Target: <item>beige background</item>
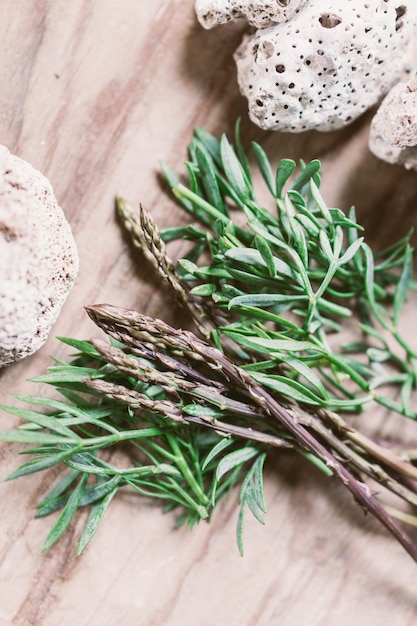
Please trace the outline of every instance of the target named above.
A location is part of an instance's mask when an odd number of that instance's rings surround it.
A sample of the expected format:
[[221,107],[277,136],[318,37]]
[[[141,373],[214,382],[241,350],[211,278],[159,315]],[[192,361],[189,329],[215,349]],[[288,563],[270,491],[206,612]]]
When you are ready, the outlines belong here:
[[[206,33],[195,21],[192,0],[3,0],[0,5],[0,141],[48,176],[74,230],[81,258],[80,276],[46,345],[35,356],[0,373],[0,401],[10,403],[14,392],[48,393],[25,380],[44,371],[51,355],[64,356],[56,334],[86,338],[98,333],[83,312],[83,304],[106,301],[174,321],[175,315],[168,297],[135,261],[114,217],[114,195],[120,193],[134,203],[142,200],[161,226],[172,225],[185,218],[161,188],[156,175],[160,157],[181,169],[192,130],[197,124],[215,133],[232,131],[236,117],[242,115],[245,140],[257,138],[276,161],[282,157],[323,159],[323,190],[329,202],[345,208],[355,203],[371,244],[387,244],[416,224],[417,175],[377,161],[367,150],[369,114],[347,129],[331,134],[310,133],[294,136],[263,133],[248,122],[245,103],[237,91],[232,53],[241,38],[242,25],[231,25]],[[82,558],[75,557],[76,539],[86,517],[80,516],[65,537],[47,554],[39,553],[52,519],[34,520],[34,506],[55,478],[54,472],[7,483],[2,481],[19,463],[17,445],[0,445],[0,625],[35,626],[213,626],[348,626],[410,626],[417,621],[417,566],[372,519],[366,518],[340,486],[321,476],[311,465],[287,453],[279,453],[268,465],[266,491],[268,510],[265,528],[247,518],[244,559],[239,558],[235,542],[236,494],[221,506],[210,525],[202,524],[191,532],[185,529],[174,530],[174,517],[162,514],[159,507],[125,493],[114,501],[98,534]],[[410,305],[405,323],[415,336],[415,300]],[[0,429],[11,427],[15,420],[1,413]],[[410,424],[410,437],[416,437],[414,425]]]

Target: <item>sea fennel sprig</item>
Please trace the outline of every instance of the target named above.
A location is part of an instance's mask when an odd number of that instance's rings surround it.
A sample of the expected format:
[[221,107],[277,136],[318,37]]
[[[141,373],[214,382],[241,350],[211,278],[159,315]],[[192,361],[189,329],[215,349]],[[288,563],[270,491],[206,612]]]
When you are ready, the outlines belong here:
[[[38,516],[44,516],[62,508],[62,513],[45,541],[44,548],[48,548],[60,538],[79,507],[91,505],[90,515],[79,541],[79,553],[83,551],[95,533],[111,500],[119,489],[129,487],[141,495],[161,499],[168,509],[181,507],[183,512],[178,520],[192,525],[200,519],[207,519],[223,495],[246,475],[241,472],[242,465],[251,460],[259,465],[265,454],[265,444],[288,448],[291,444],[273,433],[253,430],[252,439],[242,436],[244,429],[237,424],[228,424],[227,416],[246,409],[241,404],[221,401],[221,407],[210,414],[226,417],[214,431],[199,426],[207,421],[207,411],[202,399],[206,395],[220,401],[223,386],[174,356],[161,352],[158,345],[153,357],[148,345],[143,346],[147,359],[126,353],[127,346],[63,339],[78,351],[71,363],[54,365],[35,381],[53,385],[64,396],[61,400],[22,395],[20,399],[32,405],[30,409],[3,407],[7,411],[24,419],[25,423],[16,431],[11,430],[0,433],[1,440],[33,444],[31,459],[12,474],[9,480],[65,463],[70,470],[38,505]],[[163,362],[168,369],[159,386],[160,372],[150,373],[150,369]],[[256,494],[249,502],[258,508],[262,492],[261,482]],[[34,409],[38,404],[51,412],[45,414]],[[120,463],[120,454],[126,461]]]
[[[19,430],[0,434],[3,439],[38,445],[31,460],[13,474],[12,478],[63,463],[71,469],[39,507],[40,515],[63,507],[63,511],[46,542],[47,547],[59,538],[80,506],[91,504],[91,514],[80,541],[80,552],[94,534],[112,497],[121,488],[134,488],[138,493],[163,499],[169,508],[181,507],[188,524],[210,517],[221,496],[240,483],[238,541],[242,551],[243,513],[248,507],[258,520],[264,522],[262,470],[267,453],[275,448],[291,448],[307,457],[329,475],[338,477],[365,509],[375,514],[416,560],[416,547],[392,516],[415,519],[386,505],[372,494],[368,478],[412,506],[417,505],[415,454],[399,446],[390,450],[349,425],[349,414],[373,410],[378,404],[406,417],[415,418],[416,353],[399,331],[402,308],[414,283],[411,278],[412,252],[408,237],[375,256],[364,240],[352,208],[346,217],[340,210],[327,207],[320,193],[319,161],[303,164],[297,174],[292,160],[282,160],[274,172],[261,146],[253,143],[254,158],[273,199],[268,211],[256,199],[252,170],[237,133],[234,148],[225,136],[220,140],[198,129],[190,146],[189,186],[183,185],[168,166],[162,166],[175,195],[197,222],[160,231],[143,206],[138,215],[123,199],[118,200],[118,212],[133,241],[150,258],[180,304],[189,310],[199,337],[134,312],[104,305],[87,307],[89,315],[111,339],[111,343],[64,340],[79,351],[71,363],[55,365],[37,381],[54,385],[65,399],[60,401],[26,397],[31,404],[42,404],[51,411],[47,416],[33,409],[7,409],[27,421]],[[165,245],[176,238],[190,241],[190,251],[175,264],[169,257]],[[349,344],[341,345],[340,332],[349,324]],[[129,467],[111,461],[120,453],[128,456]]]

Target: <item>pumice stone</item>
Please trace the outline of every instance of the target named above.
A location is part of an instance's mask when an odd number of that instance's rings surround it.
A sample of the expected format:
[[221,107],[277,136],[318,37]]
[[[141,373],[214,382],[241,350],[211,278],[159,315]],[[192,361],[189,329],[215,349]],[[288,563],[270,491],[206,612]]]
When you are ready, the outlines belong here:
[[408,81],[397,84],[385,97],[371,123],[369,139],[369,148],[377,157],[390,163],[402,165],[407,169],[417,170],[417,73]]
[[[245,16],[255,25],[261,24],[263,15],[265,26],[245,36],[235,55],[240,91],[248,100],[250,119],[263,129],[296,132],[311,130],[330,131],[349,124],[378,102],[400,79],[411,60],[417,21],[417,0],[310,0],[306,2],[239,2],[212,0],[204,3],[200,0],[200,19],[205,27],[220,22],[219,12],[221,4],[230,19]],[[277,15],[272,16],[272,5],[276,7]],[[205,11],[201,13],[201,4],[205,4]],[[263,14],[259,12],[263,4],[265,10]],[[284,20],[279,21],[279,12]]]
[[0,146],[0,368],[32,354],[44,344],[78,272],[78,253],[70,227],[54,196],[52,188],[48,180],[28,163],[10,153],[4,146]]
[[291,18],[307,0],[196,0],[195,7],[198,20],[204,28],[209,29],[215,26],[229,22],[242,17],[246,17],[247,21],[256,28],[261,28],[274,23],[285,21]]

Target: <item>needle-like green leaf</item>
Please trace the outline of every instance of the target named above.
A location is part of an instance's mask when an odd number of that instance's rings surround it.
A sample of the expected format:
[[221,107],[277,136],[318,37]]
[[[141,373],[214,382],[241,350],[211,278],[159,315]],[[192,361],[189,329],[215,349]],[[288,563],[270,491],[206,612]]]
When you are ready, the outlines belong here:
[[109,505],[117,491],[115,487],[114,489],[110,491],[98,502],[92,506],[86,523],[83,531],[79,539],[78,545],[77,554],[81,555],[96,533],[102,521],[106,511]]
[[83,475],[72,493],[64,509],[45,540],[43,547],[43,551],[45,551],[58,541],[68,527],[75,515],[87,481],[87,475]]

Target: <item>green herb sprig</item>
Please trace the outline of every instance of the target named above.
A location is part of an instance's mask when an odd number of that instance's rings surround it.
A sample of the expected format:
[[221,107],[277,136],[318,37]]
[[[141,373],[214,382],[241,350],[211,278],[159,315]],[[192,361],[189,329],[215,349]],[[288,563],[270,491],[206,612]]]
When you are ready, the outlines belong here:
[[[327,206],[320,193],[320,162],[302,163],[298,173],[294,161],[282,159],[275,172],[261,146],[252,143],[253,157],[273,200],[267,210],[256,199],[253,171],[236,130],[234,148],[225,135],[219,140],[198,128],[189,148],[188,185],[183,184],[165,163],[162,168],[175,196],[195,221],[189,225],[160,231],[143,206],[138,213],[123,199],[118,198],[117,211],[134,244],[152,261],[162,279],[194,321],[196,334],[170,327],[161,321],[110,305],[88,306],[87,312],[109,341],[62,340],[77,351],[70,363],[57,363],[35,381],[50,384],[62,395],[62,401],[29,396],[19,398],[32,408],[2,407],[25,421],[17,430],[0,433],[2,440],[33,444],[31,459],[11,475],[12,479],[63,464],[69,469],[38,507],[38,516],[62,510],[45,543],[47,549],[61,537],[79,508],[90,504],[90,513],[78,545],[81,553],[97,530],[110,501],[121,487],[164,501],[168,510],[180,508],[179,521],[194,525],[199,519],[209,519],[223,496],[239,485],[238,546],[243,553],[243,519],[247,508],[263,524],[266,511],[263,489],[263,465],[272,448],[289,448],[307,457],[328,475],[338,478],[366,510],[372,512],[417,562],[417,548],[395,518],[415,524],[417,519],[411,514],[384,504],[383,496],[373,496],[369,480],[413,507],[417,504],[415,452],[399,445],[388,449],[351,426],[349,416],[372,411],[379,405],[405,418],[416,419],[416,352],[401,332],[401,314],[410,289],[414,288],[410,234],[383,252],[374,254],[364,239],[353,208],[347,213]],[[165,245],[176,239],[190,242],[189,252],[175,264],[169,257]],[[348,324],[351,341],[341,346],[340,334]]]

